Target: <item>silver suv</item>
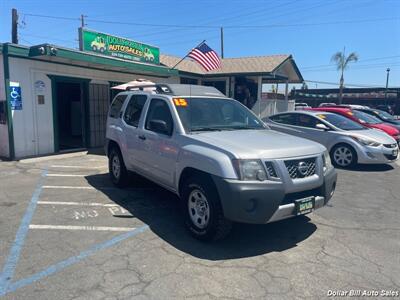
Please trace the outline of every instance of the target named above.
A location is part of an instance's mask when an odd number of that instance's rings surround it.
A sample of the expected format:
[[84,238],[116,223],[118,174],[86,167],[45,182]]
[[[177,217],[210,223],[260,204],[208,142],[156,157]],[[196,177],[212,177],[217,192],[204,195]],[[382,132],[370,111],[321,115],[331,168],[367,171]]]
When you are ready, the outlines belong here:
[[176,194],[180,197],[187,225],[191,233],[196,237],[203,240],[215,240],[223,238],[230,231],[232,222],[254,223],[258,224],[267,223],[309,213],[327,204],[335,191],[337,176],[325,147],[317,143],[271,130],[247,108],[237,101],[226,97],[213,87],[173,84],[157,84],[119,93],[112,102],[107,122],[106,150],[109,160],[110,177],[115,185],[122,186],[127,183],[129,170],[145,177]]

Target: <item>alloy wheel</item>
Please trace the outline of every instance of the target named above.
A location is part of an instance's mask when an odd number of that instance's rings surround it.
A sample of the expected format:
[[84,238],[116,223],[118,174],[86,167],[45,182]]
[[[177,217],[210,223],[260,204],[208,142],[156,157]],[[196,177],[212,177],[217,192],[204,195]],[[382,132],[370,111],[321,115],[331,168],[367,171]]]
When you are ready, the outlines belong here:
[[334,160],[339,166],[344,167],[351,165],[353,161],[353,154],[351,150],[347,147],[345,146],[341,146],[334,150],[333,156]]

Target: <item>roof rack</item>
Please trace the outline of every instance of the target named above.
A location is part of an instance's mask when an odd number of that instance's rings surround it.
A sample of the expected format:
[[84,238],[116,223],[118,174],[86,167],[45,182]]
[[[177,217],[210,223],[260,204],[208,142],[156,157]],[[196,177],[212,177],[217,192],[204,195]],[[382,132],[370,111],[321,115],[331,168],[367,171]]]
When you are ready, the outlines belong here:
[[176,96],[199,96],[222,97],[227,97],[214,87],[210,86],[206,86],[185,84],[171,84],[157,83],[155,84],[147,84],[131,86],[127,86],[126,90],[139,90],[143,91],[146,88],[154,88],[154,92],[158,94],[164,94]]

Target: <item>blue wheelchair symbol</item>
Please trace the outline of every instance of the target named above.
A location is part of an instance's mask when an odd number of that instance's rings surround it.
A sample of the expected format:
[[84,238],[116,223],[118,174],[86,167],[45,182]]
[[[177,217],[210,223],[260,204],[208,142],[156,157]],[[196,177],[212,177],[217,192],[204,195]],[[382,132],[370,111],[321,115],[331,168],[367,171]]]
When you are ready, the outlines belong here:
[[14,110],[22,110],[22,102],[21,91],[21,87],[10,86],[11,91],[10,92],[10,97],[11,109]]
[[12,89],[11,94],[10,94],[13,99],[18,99],[16,98],[20,97],[19,91],[17,91],[17,87],[12,87]]

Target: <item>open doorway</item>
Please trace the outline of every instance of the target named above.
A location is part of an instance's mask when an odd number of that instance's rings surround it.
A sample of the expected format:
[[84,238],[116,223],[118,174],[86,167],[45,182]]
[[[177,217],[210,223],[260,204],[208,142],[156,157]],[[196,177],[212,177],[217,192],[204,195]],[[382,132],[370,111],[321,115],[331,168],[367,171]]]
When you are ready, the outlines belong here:
[[82,94],[82,83],[72,82],[56,82],[57,119],[58,127],[57,125],[58,133],[58,149],[59,151],[83,148],[84,146],[84,134],[83,118],[84,114]]

